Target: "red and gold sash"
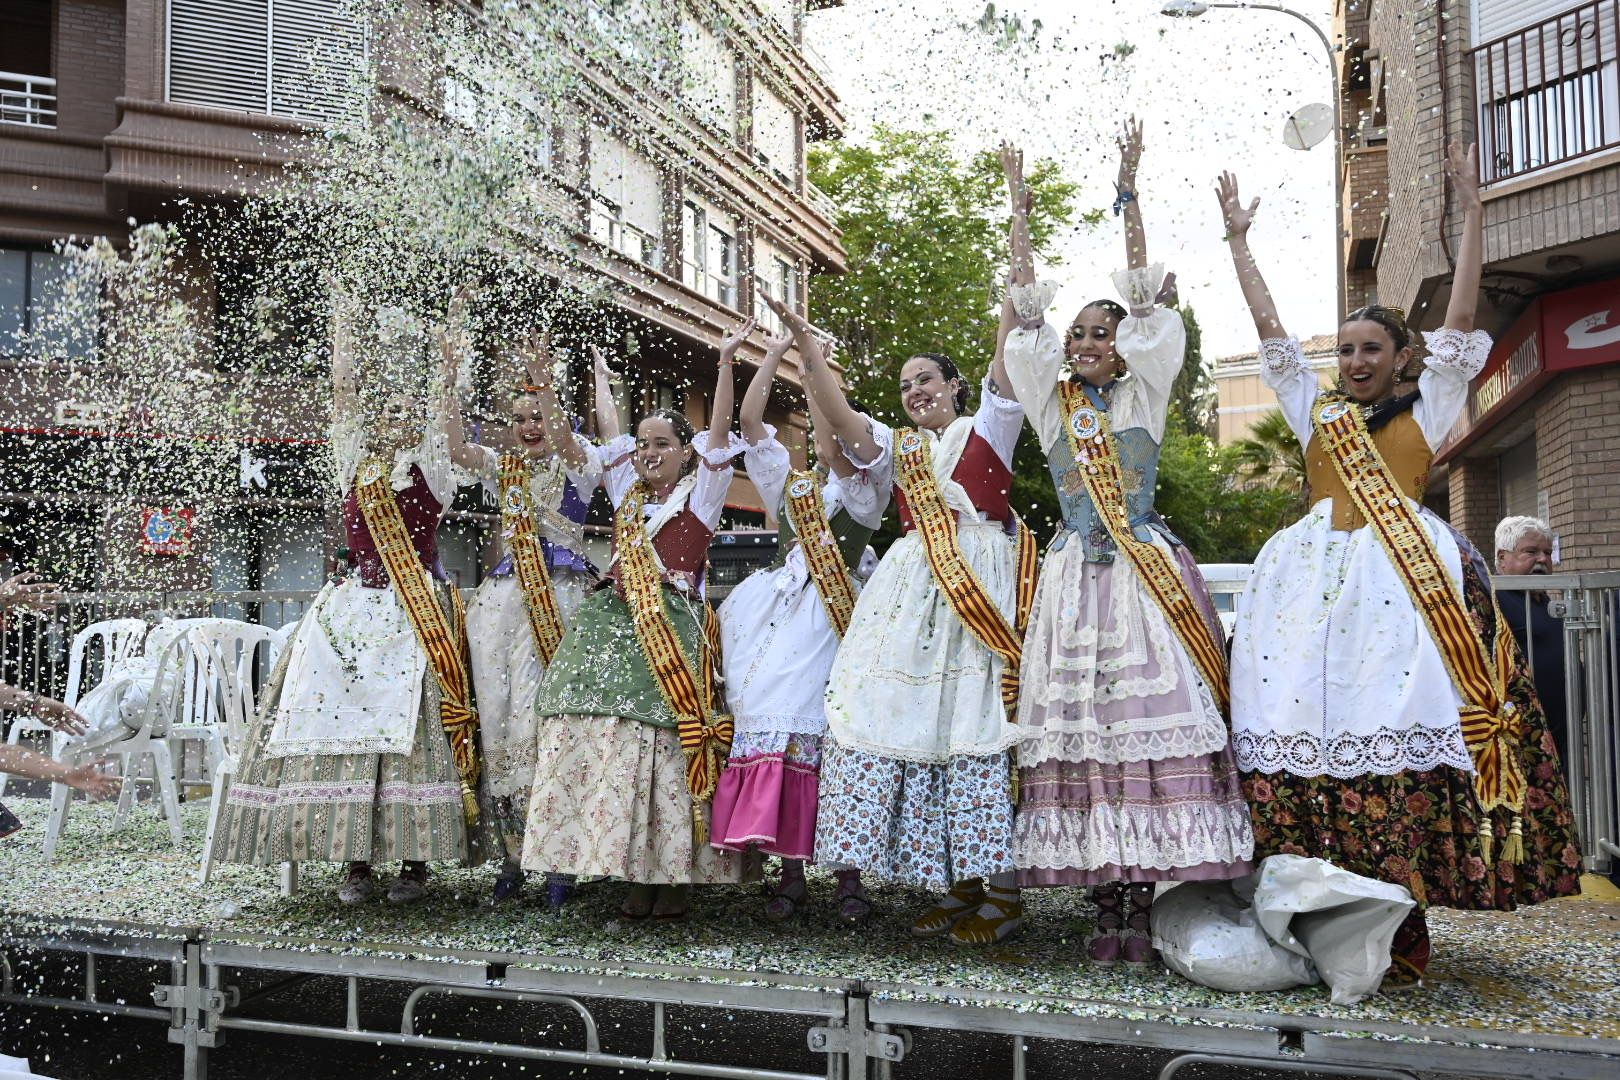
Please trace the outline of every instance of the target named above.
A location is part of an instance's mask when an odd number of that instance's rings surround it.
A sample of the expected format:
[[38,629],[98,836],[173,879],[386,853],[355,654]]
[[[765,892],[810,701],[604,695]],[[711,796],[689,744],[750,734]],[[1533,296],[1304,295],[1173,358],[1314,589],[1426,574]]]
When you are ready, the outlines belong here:
[[730,749],[734,731],[732,716],[716,711],[715,673],[719,663],[718,622],[705,603],[700,675],[696,676],[664,607],[663,582],[652,541],[646,529],[643,508],[649,490],[644,480],[634,482],[615,515],[615,539],[619,578],[642,650],[668,708],[676,716],[678,737],[687,761],[687,783],[692,802],[694,844],[707,844],[708,829],[703,807],[711,800]]
[[812,471],[791,472],[786,492],[785,506],[811,576],[831,624],[840,638],[844,636],[850,623],[855,601],[855,593],[848,567],[832,532],[825,510],[821,483]]
[[530,467],[525,457],[510,453],[501,456],[499,465],[502,529],[512,555],[517,578],[526,606],[532,638],[542,665],[549,666],[563,637],[562,619],[534,521],[534,508],[529,489]]
[[1064,429],[1075,464],[1090,499],[1118,550],[1126,556],[1192,659],[1223,713],[1229,712],[1230,692],[1225,650],[1205,618],[1174,560],[1155,544],[1138,539],[1131,525],[1117,446],[1106,411],[1094,407],[1081,387],[1066,379],[1058,383],[1065,419]]
[[1010,626],[968,563],[960,547],[955,513],[946,505],[932,467],[930,440],[911,428],[900,431],[897,446],[897,477],[917,532],[921,535],[933,577],[951,608],[973,635],[1004,661],[1000,691],[1009,716],[1016,712],[1023,635],[1034,598],[1037,569],[1037,551],[1033,535],[1020,519],[1017,523],[1018,560],[1015,620]]
[[469,692],[465,612],[459,591],[451,586],[452,612],[448,618],[435,596],[433,581],[414,548],[389,481],[389,471],[383,459],[372,456],[361,467],[356,499],[379,555],[387,571],[395,593],[406,613],[441,689],[440,722],[449,740],[461,785],[464,815],[469,826],[477,822],[479,814],[476,789],[480,768],[477,746],[478,717]]
[[1493,603],[1496,625],[1494,655],[1488,654],[1418,514],[1404,497],[1368,431],[1361,411],[1346,399],[1329,396],[1319,401],[1313,412],[1314,432],[1348,492],[1372,528],[1424,621],[1462,699],[1460,726],[1476,770],[1474,789],[1482,811],[1480,826],[1486,861],[1491,861],[1490,811],[1506,806],[1514,813],[1512,833],[1502,849],[1503,860],[1522,862],[1521,818],[1527,785],[1518,749],[1524,726],[1514,703],[1508,700],[1506,680],[1513,664],[1513,637],[1499,609]]

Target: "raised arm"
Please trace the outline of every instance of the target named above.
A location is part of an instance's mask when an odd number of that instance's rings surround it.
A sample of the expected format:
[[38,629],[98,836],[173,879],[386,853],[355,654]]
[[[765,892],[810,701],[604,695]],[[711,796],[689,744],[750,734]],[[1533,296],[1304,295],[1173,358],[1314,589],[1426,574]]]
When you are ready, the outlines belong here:
[[467,443],[463,417],[457,390],[464,359],[471,352],[465,312],[470,291],[464,287],[457,292],[450,302],[446,325],[436,331],[441,352],[440,411],[452,461],[462,469],[475,470],[481,465],[480,455]]
[[618,381],[608,364],[607,358],[600,348],[593,344],[590,348],[593,362],[594,408],[598,438],[603,445],[622,435],[622,429],[615,387]]
[[1454,276],[1444,324],[1446,328],[1468,332],[1474,330],[1483,257],[1483,207],[1479,189],[1477,145],[1454,140],[1448,145],[1445,172],[1453,194],[1464,215],[1464,224],[1456,259]]
[[735,396],[734,374],[733,369],[738,349],[755,328],[756,320],[752,317],[748,317],[720,342],[714,397],[711,406],[708,446],[714,448],[725,446],[729,440]]
[[1017,399],[1005,366],[1005,346],[1008,337],[1020,322],[1011,295],[1011,286],[1031,285],[1034,281],[1033,253],[1029,229],[1029,212],[1033,197],[1024,177],[1022,150],[1003,141],[998,154],[1008,185],[1011,213],[1010,240],[1009,291],[1002,304],[990,375],[998,393],[1011,400]]
[[1228,172],[1222,172],[1217,193],[1222,210],[1226,232],[1240,286],[1253,318],[1259,337],[1263,340],[1287,337],[1272,298],[1247,244],[1247,233],[1261,200],[1256,196],[1245,210],[1240,197],[1236,177]]
[[803,377],[807,396],[813,397],[831,435],[837,438],[850,454],[861,460],[868,460],[877,456],[878,448],[872,439],[870,426],[865,418],[850,406],[831,369],[821,345],[807,321],[796,312],[772,297],[766,296],[764,301],[782,320],[791,335],[801,358]]
[[547,442],[567,469],[582,473],[589,465],[586,451],[574,437],[571,424],[557,396],[555,385],[556,364],[546,335],[532,332],[525,343],[522,356],[528,381],[539,403],[542,423]]
[[739,415],[739,426],[743,438],[751,445],[757,445],[765,440],[766,432],[763,418],[781,359],[793,342],[791,334],[785,333],[765,337],[766,351],[764,360],[752,379],[744,396]]
[[1134,270],[1148,266],[1145,232],[1136,185],[1136,176],[1143,146],[1142,123],[1133,115],[1127,120],[1123,133],[1116,141],[1120,154],[1120,164],[1116,186],[1116,208],[1124,218],[1128,268]]

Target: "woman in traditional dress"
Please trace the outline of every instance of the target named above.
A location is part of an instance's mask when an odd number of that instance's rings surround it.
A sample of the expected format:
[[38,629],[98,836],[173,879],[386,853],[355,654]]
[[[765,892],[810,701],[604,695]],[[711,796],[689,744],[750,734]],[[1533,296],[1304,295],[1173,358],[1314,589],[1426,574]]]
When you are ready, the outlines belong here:
[[[466,440],[460,415],[453,413],[447,430],[452,461],[492,494],[501,511],[502,557],[481,583],[467,611],[467,633],[479,718],[489,828],[505,858],[492,892],[497,903],[517,894],[525,877],[519,864],[535,763],[535,700],[543,673],[586,594],[599,577],[583,553],[587,501],[598,481],[586,439],[574,433],[549,385],[550,358],[539,338],[531,338],[523,354],[528,382],[512,397],[510,419],[513,449],[505,454]],[[566,476],[556,446],[576,443],[586,463],[580,473],[583,489]],[[467,350],[465,342],[449,335],[445,343],[446,379],[453,384]],[[547,898],[558,904],[566,894],[565,883],[555,880]]]
[[1234,176],[1223,174],[1218,192],[1238,277],[1261,339],[1261,372],[1306,452],[1308,484],[1317,501],[1305,517],[1269,540],[1255,561],[1234,632],[1231,667],[1234,749],[1253,811],[1257,854],[1288,853],[1319,857],[1354,872],[1409,887],[1419,906],[1395,935],[1392,976],[1397,983],[1421,977],[1430,956],[1425,907],[1504,909],[1578,891],[1580,856],[1554,743],[1511,634],[1500,624],[1483,560],[1467,541],[1421,504],[1434,452],[1467,402],[1468,384],[1486,362],[1492,341],[1474,323],[1482,260],[1482,215],[1475,150],[1451,145],[1445,171],[1464,220],[1443,328],[1424,334],[1429,354],[1413,391],[1401,378],[1414,354],[1403,312],[1377,306],[1353,311],[1338,329],[1340,389],[1322,390],[1297,341],[1286,334],[1245,240],[1259,199],[1243,207]]
[[[1018,737],[1010,718],[1022,632],[1018,600],[1033,593],[1035,544],[1009,506],[1012,454],[1024,418],[997,355],[983,386],[982,404],[966,413],[969,390],[955,364],[943,354],[925,353],[907,359],[899,379],[901,403],[913,427],[898,432],[850,408],[827,364],[806,363],[805,379],[844,455],[880,489],[896,484],[903,536],[887,551],[859,598],[830,675],[816,840],[816,861],[946,893],[912,924],[917,938],[948,936],[959,944],[993,944],[1022,928],[1023,909],[1014,881],[1010,747]],[[788,312],[788,324],[803,334],[809,329]]]
[[[765,907],[766,918],[781,922],[799,910],[807,895],[803,863],[813,857],[828,675],[854,606],[858,568],[869,537],[880,523],[889,492],[852,466],[833,441],[814,397],[808,399],[819,460],[830,467],[828,477],[792,469],[789,453],[763,415],[780,358],[797,339],[803,363],[825,363],[815,337],[790,331],[767,339],[767,357],[746,391],[739,417],[747,473],[782,529],[776,565],[750,575],[719,608],[725,688],[736,729],[730,760],[715,795],[712,843],[735,851],[753,849],[782,858],[782,877]],[[845,922],[860,922],[869,912],[857,869],[838,870],[838,915]]]
[[1012,197],[1011,277],[1005,320],[1016,322],[1005,344],[1007,372],[1045,453],[1065,518],[1046,555],[1025,643],[1018,713],[1020,790],[1013,849],[1022,886],[1090,886],[1099,912],[1086,954],[1097,965],[1146,965],[1153,958],[1149,918],[1156,882],[1231,878],[1249,872],[1254,836],[1228,743],[1224,636],[1195,560],[1153,509],[1156,474],[1174,381],[1184,362],[1185,334],[1180,313],[1155,303],[1166,277],[1161,265],[1149,265],[1135,177],[1141,151],[1141,125],[1132,117],[1122,140],[1117,192],[1124,215],[1128,269],[1113,276],[1131,311],[1105,300],[1083,306],[1063,335],[1043,319],[1055,288],[1034,281],[1021,153],[1003,146],[1001,157]]
[[456,483],[445,430],[454,406],[447,389],[428,424],[422,399],[395,392],[375,414],[363,413],[353,363],[350,313],[340,299],[334,313],[332,348],[334,396],[333,446],[347,540],[355,573],[322,591],[301,621],[270,683],[228,795],[215,850],[219,860],[260,865],[317,861],[347,862],[350,869],[337,894],[346,903],[361,903],[374,893],[372,862],[400,859],[402,870],[387,892],[391,902],[419,900],[428,876],[427,861],[469,858],[469,825],[476,824],[477,751],[457,597],[439,564],[436,536],[439,520],[454,498]]
[[526,870],[619,878],[634,883],[620,910],[625,918],[681,919],[687,910],[687,883],[738,882],[758,869],[758,858],[716,848],[708,842],[708,806],[730,743],[730,722],[716,709],[714,645],[719,634],[701,591],[710,540],[719,522],[733,471],[731,461],[744,447],[730,432],[735,353],[754,325],[751,319],[722,343],[710,429],[698,435],[682,413],[664,409],[642,418],[633,441],[625,437],[589,452],[576,445],[559,446],[564,462],[575,477],[595,459],[616,512],[614,554],[605,583],[582,604],[539,689],[536,770],[521,863]]

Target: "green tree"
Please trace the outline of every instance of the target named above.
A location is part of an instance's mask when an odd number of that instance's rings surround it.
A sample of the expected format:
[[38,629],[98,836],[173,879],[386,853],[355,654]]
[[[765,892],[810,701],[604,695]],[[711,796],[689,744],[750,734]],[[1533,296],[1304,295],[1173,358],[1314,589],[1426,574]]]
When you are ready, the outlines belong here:
[[[886,423],[905,424],[897,397],[898,374],[906,359],[924,350],[942,352],[954,359],[975,389],[992,359],[1000,293],[1008,260],[1005,182],[992,147],[962,161],[945,131],[904,131],[880,125],[869,142],[823,144],[810,157],[810,179],[839,206],[837,220],[849,258],[848,273],[819,278],[811,295],[811,321],[838,337],[848,390]],[[1035,161],[1026,174],[1033,193],[1032,238],[1036,251],[1050,260],[1049,244],[1062,228],[1101,221],[1101,210],[1078,215],[1074,203],[1077,186],[1061,178],[1054,161]],[[1038,446],[1024,438],[1015,461],[1014,506],[1041,536],[1049,533],[1058,516],[1056,498]]]
[[1159,466],[1156,506],[1172,530],[1187,544],[1199,562],[1250,562],[1268,537],[1295,518],[1293,497],[1285,490],[1244,482],[1236,446],[1219,446],[1201,431],[1188,431],[1173,405]]
[[1186,338],[1185,361],[1173,385],[1171,401],[1186,433],[1214,436],[1216,427],[1216,392],[1211,374],[1203,359],[1200,326],[1193,308],[1187,304],[1178,304],[1177,309],[1183,320]]
[[1248,436],[1233,442],[1232,447],[1240,476],[1253,485],[1266,487],[1289,495],[1293,516],[1303,515],[1310,505],[1305,454],[1293,430],[1280,410],[1272,409],[1263,414],[1252,427]]

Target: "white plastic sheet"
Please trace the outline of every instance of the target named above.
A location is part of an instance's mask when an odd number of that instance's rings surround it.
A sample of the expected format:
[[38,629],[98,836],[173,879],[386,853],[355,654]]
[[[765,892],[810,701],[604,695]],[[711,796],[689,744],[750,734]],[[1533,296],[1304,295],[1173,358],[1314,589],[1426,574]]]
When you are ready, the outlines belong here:
[[1334,1004],[1353,1004],[1377,990],[1389,963],[1389,951],[1396,929],[1415,904],[1407,888],[1353,874],[1320,859],[1278,854],[1265,860],[1255,875],[1232,882],[1196,882],[1176,887],[1154,902],[1153,914],[1154,941],[1168,967],[1194,982],[1225,991],[1269,991],[1322,982],[1329,986]]

